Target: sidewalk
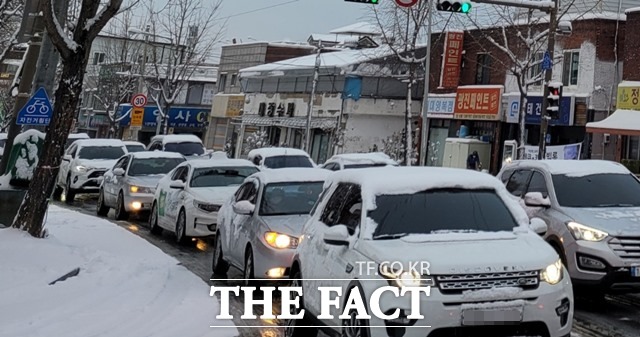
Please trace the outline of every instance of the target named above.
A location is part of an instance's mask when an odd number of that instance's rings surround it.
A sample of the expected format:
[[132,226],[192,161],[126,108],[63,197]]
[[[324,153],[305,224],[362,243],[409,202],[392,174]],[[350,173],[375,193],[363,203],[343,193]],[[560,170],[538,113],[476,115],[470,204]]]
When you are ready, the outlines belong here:
[[[51,205],[46,222],[49,238],[36,239],[17,229],[0,229],[0,332],[1,336],[49,336],[80,337],[93,336],[138,337],[146,336],[167,337],[237,336],[238,332],[231,321],[216,321],[215,316],[219,311],[219,299],[209,296],[209,286],[155,246],[108,221]],[[80,271],[78,275],[52,285],[48,284],[78,267]],[[229,325],[229,328],[210,328],[211,325]]]

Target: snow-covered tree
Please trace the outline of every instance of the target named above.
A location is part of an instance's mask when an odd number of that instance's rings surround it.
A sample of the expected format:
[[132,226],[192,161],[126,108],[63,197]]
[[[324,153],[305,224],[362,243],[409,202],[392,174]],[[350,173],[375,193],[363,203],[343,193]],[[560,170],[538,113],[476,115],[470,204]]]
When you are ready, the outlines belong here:
[[18,37],[22,15],[24,7],[24,0],[0,0],[0,65],[5,59],[9,51],[14,45],[18,43]]
[[256,131],[247,137],[243,144],[243,154],[248,154],[251,150],[270,146],[269,145],[268,138],[268,133],[265,131]]
[[15,98],[11,94],[9,89],[7,90],[0,90],[0,132],[4,132],[4,131],[8,126],[11,121],[12,114],[13,114]]
[[11,227],[19,228],[29,232],[34,237],[43,237],[43,222],[48,206],[48,202],[53,191],[58,173],[66,141],[73,123],[80,99],[85,71],[90,54],[91,45],[98,34],[105,26],[109,20],[117,14],[124,0],[111,0],[103,5],[101,1],[87,0],[77,0],[78,16],[64,28],[58,20],[51,0],[43,0],[41,7],[46,30],[53,44],[59,53],[62,64],[62,70],[54,96],[53,114],[36,169],[26,194]]
[[416,151],[412,143],[411,150],[411,154],[408,156],[405,155],[406,147],[403,140],[406,139],[403,133],[395,132],[392,135],[382,140],[382,147],[378,150],[377,147],[375,152],[380,151],[386,154],[394,160],[401,163],[408,157],[410,161],[410,165],[415,164],[418,160]]
[[208,63],[215,45],[220,39],[223,32],[224,24],[218,17],[222,0],[177,0],[168,2],[158,13],[154,11],[154,1],[150,0],[148,5],[150,14],[150,31],[148,35],[152,41],[160,40],[164,43],[169,43],[170,47],[151,45],[151,70],[145,71],[148,78],[149,97],[156,103],[163,122],[163,133],[166,134],[168,129],[168,120],[167,115],[170,109],[187,89],[187,84],[199,67]]

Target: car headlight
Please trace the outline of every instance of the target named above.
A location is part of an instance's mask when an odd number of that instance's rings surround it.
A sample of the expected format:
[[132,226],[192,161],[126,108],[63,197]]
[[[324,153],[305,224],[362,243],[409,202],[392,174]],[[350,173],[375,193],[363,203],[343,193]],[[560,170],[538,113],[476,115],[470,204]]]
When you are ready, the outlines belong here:
[[207,212],[218,212],[221,207],[221,205],[217,205],[203,202],[194,200],[194,206],[197,208]]
[[145,187],[133,185],[131,185],[130,188],[130,192],[133,193],[137,193],[154,194],[155,192],[153,188],[149,187]]
[[90,170],[92,168],[81,165],[77,165],[79,166],[75,166],[75,170],[80,173],[84,173]]
[[271,247],[281,249],[287,249],[285,248],[295,249],[298,245],[299,241],[298,238],[292,237],[288,235],[275,232],[266,232],[264,236],[265,240]]
[[379,274],[388,280],[390,285],[400,287],[432,286],[434,281],[430,278],[425,278],[423,279],[421,275],[414,270],[406,271],[396,269],[391,266],[387,263],[379,264]]
[[558,283],[562,280],[563,276],[563,265],[560,259],[554,263],[548,266],[540,272],[540,279],[545,282],[550,283],[548,284],[554,285]]
[[567,225],[576,240],[581,240],[595,242],[601,241],[609,235],[606,232],[596,229],[574,222],[568,222]]

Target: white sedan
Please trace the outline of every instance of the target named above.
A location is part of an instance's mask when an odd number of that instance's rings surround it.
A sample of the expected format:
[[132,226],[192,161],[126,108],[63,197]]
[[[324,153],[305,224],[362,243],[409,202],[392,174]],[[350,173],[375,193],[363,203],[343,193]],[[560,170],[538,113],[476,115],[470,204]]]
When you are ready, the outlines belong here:
[[190,161],[182,163],[160,180],[156,189],[149,219],[149,225],[152,233],[161,234],[162,230],[168,230],[174,232],[178,243],[186,243],[190,237],[202,237],[216,234],[218,211],[223,203],[232,195],[247,177],[258,171],[257,167],[247,160],[237,159],[215,158],[217,159]]

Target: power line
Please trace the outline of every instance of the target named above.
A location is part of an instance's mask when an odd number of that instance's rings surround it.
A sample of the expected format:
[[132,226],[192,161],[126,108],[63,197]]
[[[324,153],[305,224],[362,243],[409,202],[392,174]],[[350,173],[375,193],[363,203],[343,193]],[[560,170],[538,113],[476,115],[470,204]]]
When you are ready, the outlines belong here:
[[221,19],[226,19],[239,16],[248,14],[273,8],[277,7],[282,6],[296,2],[300,1],[298,0],[291,0],[286,2],[285,2],[260,8],[254,10],[233,14],[232,15],[220,18]]

